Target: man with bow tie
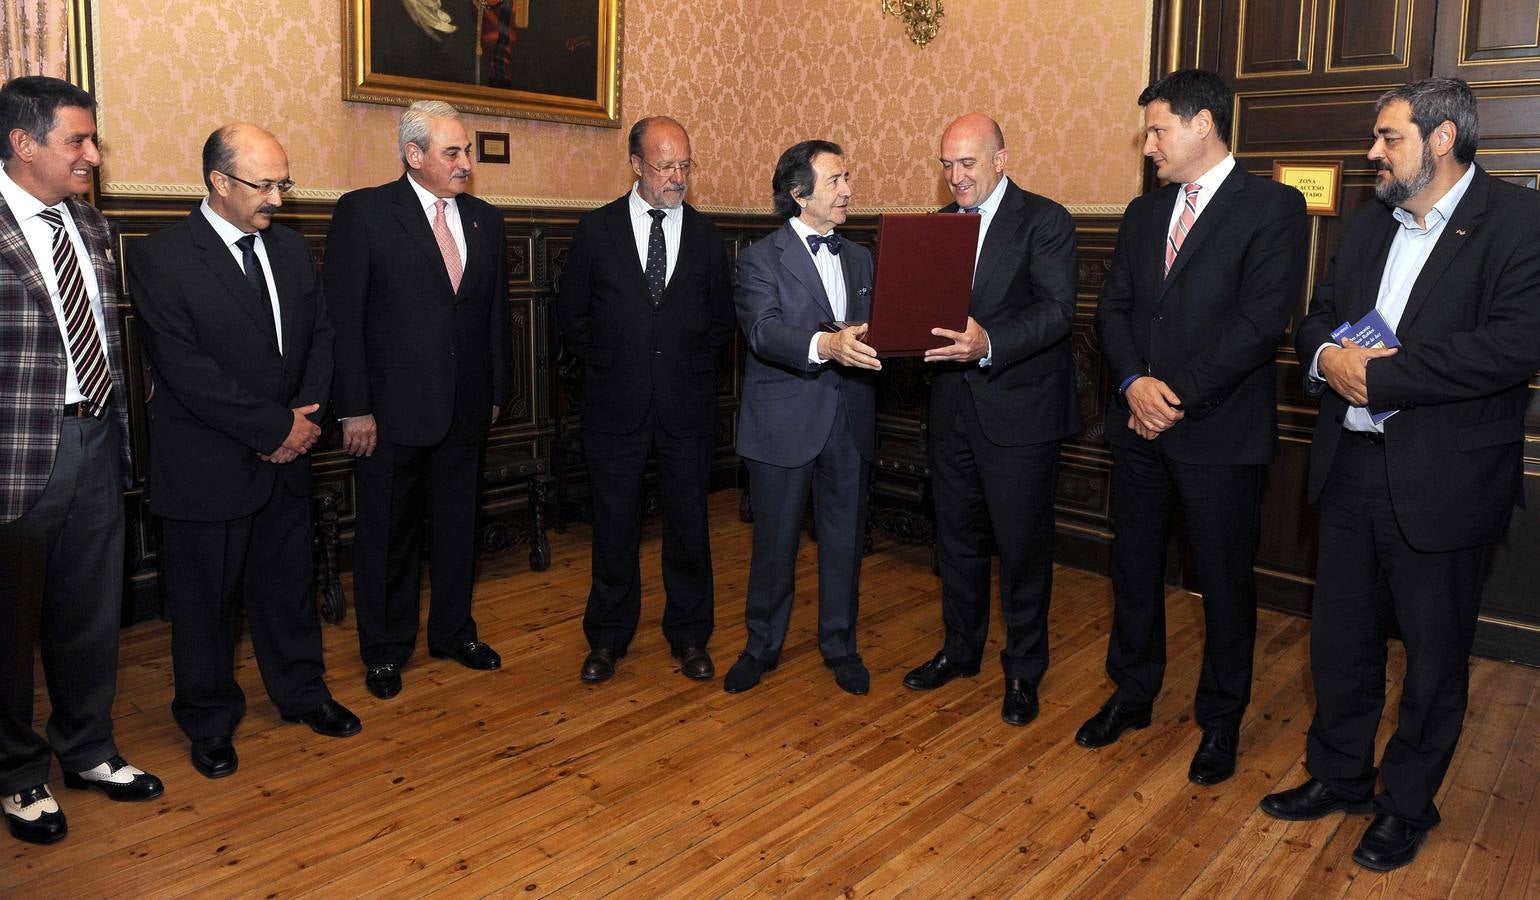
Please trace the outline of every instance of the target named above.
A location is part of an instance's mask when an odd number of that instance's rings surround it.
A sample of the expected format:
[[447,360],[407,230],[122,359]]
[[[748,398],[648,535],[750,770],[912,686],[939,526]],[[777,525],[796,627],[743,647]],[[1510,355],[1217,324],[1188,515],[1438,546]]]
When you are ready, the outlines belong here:
[[737,315],[751,352],[745,365],[737,447],[748,468],[755,520],[745,616],[748,633],[747,647],[724,679],[724,689],[732,694],[753,688],[779,661],[793,603],[798,544],[806,507],[811,497],[818,538],[819,650],[841,688],[854,695],[867,693],[870,677],[857,651],[855,636],[869,466],[875,445],[875,372],[882,367],[873,349],[862,342],[870,312],[873,270],[871,252],[833,233],[846,219],[852,190],[842,148],[835,143],[815,140],[795,144],[781,155],[772,178],[775,210],[787,223],[740,254],[736,300]]

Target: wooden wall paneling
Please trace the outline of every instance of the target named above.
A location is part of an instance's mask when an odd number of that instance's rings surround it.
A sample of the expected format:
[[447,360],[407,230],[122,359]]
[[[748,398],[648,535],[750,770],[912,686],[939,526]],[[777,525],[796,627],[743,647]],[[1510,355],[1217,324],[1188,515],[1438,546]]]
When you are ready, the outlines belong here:
[[1439,38],[1435,62],[1435,73],[1460,77],[1473,82],[1505,82],[1535,79],[1535,64],[1540,61],[1540,5],[1514,2],[1510,0],[1443,0],[1439,4]]

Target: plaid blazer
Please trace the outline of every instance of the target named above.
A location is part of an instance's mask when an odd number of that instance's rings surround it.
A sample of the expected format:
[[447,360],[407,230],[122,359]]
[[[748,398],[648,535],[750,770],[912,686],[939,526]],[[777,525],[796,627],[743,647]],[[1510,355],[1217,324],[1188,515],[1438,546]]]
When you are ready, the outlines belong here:
[[[35,504],[51,476],[57,449],[64,403],[67,362],[64,343],[42,273],[10,207],[0,197],[0,525],[18,519]],[[73,198],[65,201],[90,258],[100,292],[114,399],[110,407],[121,434],[120,479],[126,489],[131,476],[126,373],[118,295],[118,271],[109,224],[97,209]]]

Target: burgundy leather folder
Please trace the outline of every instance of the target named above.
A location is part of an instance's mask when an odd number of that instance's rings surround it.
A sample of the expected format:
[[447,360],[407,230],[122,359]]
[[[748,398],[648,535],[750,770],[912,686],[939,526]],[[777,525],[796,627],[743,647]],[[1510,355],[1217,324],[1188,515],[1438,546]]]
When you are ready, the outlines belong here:
[[980,221],[979,215],[931,213],[896,213],[880,215],[875,278],[870,327],[864,341],[882,357],[919,356],[929,349],[946,346],[950,341],[930,333],[931,328],[942,327],[961,332],[966,328]]

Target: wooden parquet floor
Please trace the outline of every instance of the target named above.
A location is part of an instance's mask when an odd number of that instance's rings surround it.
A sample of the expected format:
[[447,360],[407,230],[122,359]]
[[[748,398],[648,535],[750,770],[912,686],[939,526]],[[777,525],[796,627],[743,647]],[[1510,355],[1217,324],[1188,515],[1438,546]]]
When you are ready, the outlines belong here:
[[[98,793],[67,791],[53,778],[72,830],[63,844],[38,848],[0,837],[0,897],[184,896],[945,897],[1540,897],[1540,670],[1474,660],[1465,736],[1440,799],[1444,819],[1412,867],[1384,875],[1356,867],[1349,858],[1368,815],[1279,823],[1256,810],[1261,795],[1299,781],[1311,707],[1307,621],[1271,612],[1261,614],[1253,701],[1242,733],[1241,770],[1224,785],[1202,790],[1185,779],[1197,735],[1190,713],[1202,630],[1199,602],[1177,591],[1168,598],[1169,672],[1154,724],[1096,752],[1077,747],[1072,734],[1111,691],[1102,667],[1111,606],[1109,582],[1087,572],[1058,568],[1051,617],[1052,663],[1041,690],[1042,715],[1025,729],[1002,724],[997,622],[983,674],[924,694],[902,688],[902,675],[940,646],[938,590],[925,549],[880,543],[864,565],[860,643],[874,680],[869,696],[843,695],[817,655],[813,548],[804,541],[798,601],[781,667],[741,696],[682,678],[659,631],[658,525],[650,522],[642,563],[647,595],[640,633],[612,682],[586,687],[576,677],[586,647],[580,625],[588,578],[587,527],[552,536],[553,565],[546,573],[529,573],[522,551],[488,560],[479,578],[475,609],[482,635],[506,660],[498,673],[475,673],[417,651],[399,698],[379,702],[365,693],[351,621],[325,631],[331,690],[364,719],[363,735],[336,741],[281,722],[264,693],[246,643],[239,671],[250,709],[236,737],[241,770],[224,781],[205,781],[187,763],[187,744],[170,717],[169,625],[154,621],[124,631],[116,736],[127,757],[166,780],[165,797],[148,805],[114,804]],[[718,628],[711,646],[721,674],[740,650],[750,528],[737,521],[735,493],[713,496]]]

